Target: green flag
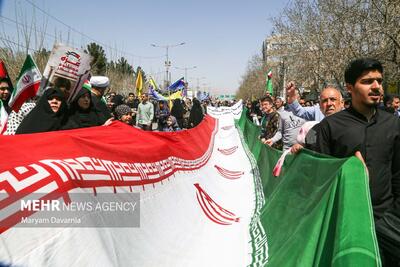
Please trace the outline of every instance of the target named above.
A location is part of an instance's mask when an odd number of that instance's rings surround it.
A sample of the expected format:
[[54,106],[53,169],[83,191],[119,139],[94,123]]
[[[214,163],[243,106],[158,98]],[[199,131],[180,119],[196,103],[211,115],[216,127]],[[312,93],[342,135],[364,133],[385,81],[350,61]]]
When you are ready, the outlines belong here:
[[266,85],[265,92],[269,92],[271,96],[272,94],[273,96],[273,92],[272,77],[272,69],[270,69],[267,74],[266,77]]
[[[280,176],[276,177],[272,175],[273,169],[281,153],[261,143],[258,139],[260,128],[249,121],[244,110],[240,119],[237,123],[241,131],[242,142],[249,146],[246,153],[251,159],[255,176],[259,175],[261,179],[261,184],[255,188],[257,205],[250,226],[250,232],[254,249],[252,254],[253,260],[251,265],[256,266],[381,266],[376,237],[367,175],[361,161],[354,157],[340,159],[318,154],[308,150],[304,150],[298,155],[287,155]],[[267,249],[263,244],[269,244]]]

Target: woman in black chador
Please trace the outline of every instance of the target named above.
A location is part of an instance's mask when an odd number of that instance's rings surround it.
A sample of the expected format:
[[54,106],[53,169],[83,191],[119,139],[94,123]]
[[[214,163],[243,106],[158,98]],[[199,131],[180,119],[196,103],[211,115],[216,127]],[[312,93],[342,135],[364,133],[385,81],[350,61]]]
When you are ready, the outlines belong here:
[[93,104],[91,100],[91,93],[87,88],[82,88],[78,93],[75,99],[71,104],[68,114],[67,122],[62,127],[62,129],[71,129],[89,127],[94,126],[98,126],[102,125],[102,120],[96,111]]
[[63,93],[60,89],[56,88],[48,88],[44,93],[30,113],[29,113],[21,123],[16,132],[16,134],[38,133],[39,132],[55,131],[61,129],[62,124],[65,123],[67,112],[67,105]]

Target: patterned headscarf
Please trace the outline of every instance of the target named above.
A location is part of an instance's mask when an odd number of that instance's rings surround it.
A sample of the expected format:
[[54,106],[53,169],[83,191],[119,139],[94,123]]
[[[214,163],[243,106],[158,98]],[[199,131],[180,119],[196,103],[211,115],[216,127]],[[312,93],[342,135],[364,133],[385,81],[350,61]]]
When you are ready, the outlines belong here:
[[120,104],[122,105],[118,105],[115,109],[115,113],[118,119],[120,119],[122,116],[132,112],[130,107],[124,104]]

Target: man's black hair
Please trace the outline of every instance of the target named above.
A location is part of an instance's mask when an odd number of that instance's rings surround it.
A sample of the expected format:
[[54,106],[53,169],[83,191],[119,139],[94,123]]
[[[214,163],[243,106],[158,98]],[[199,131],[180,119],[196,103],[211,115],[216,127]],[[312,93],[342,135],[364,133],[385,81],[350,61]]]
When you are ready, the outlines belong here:
[[345,82],[349,84],[354,85],[355,84],[357,79],[366,71],[377,70],[378,72],[383,73],[383,69],[382,65],[378,60],[371,58],[360,58],[354,60],[350,62],[345,71]]
[[271,97],[267,96],[263,96],[265,97],[262,97],[260,101],[263,102],[267,101],[268,102],[272,105],[273,105],[273,101]]

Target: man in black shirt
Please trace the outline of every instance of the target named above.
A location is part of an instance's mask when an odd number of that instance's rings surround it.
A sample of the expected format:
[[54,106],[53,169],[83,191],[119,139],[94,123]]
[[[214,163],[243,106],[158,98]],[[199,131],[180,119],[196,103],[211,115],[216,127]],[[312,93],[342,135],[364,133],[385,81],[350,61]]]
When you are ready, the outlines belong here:
[[400,260],[400,120],[391,114],[376,108],[383,92],[382,83],[383,68],[379,61],[373,59],[363,58],[351,62],[345,72],[345,80],[347,89],[351,96],[351,107],[325,118],[319,125],[317,129],[317,151],[337,157],[349,157],[356,154],[364,161],[369,172],[371,197],[374,212],[376,231],[384,265],[389,266],[397,266]]
[[126,105],[127,105],[131,108],[132,112],[132,122],[135,126],[136,122],[136,115],[138,106],[140,102],[138,98],[137,97],[136,98],[134,93],[129,93],[128,98],[126,101]]

